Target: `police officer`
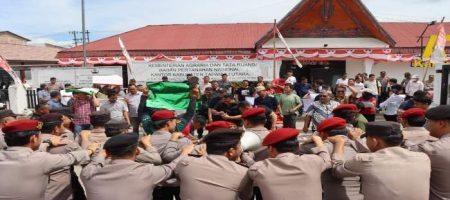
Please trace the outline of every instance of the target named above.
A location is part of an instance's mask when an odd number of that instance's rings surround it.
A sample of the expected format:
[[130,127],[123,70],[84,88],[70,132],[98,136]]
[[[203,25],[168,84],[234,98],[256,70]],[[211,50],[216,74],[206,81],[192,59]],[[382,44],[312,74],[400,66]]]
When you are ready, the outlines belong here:
[[430,133],[430,135],[439,139],[438,141],[430,142],[429,141],[416,145],[410,147],[411,150],[416,151],[424,152],[430,157],[432,170],[431,173],[431,184],[430,199],[434,200],[441,199],[450,199],[450,125],[450,105],[443,105],[428,110],[425,115],[427,119],[426,128]]
[[[0,196],[9,199],[23,199],[44,200],[45,191],[50,173],[68,166],[82,162],[88,161],[91,154],[95,152],[98,146],[91,145],[88,150],[76,151],[70,152],[66,154],[50,154],[46,152],[36,152],[41,144],[40,131],[43,123],[36,120],[18,120],[7,124],[1,129],[5,134],[5,141],[8,146],[6,150],[0,151],[0,183]],[[61,142],[58,137],[54,137],[46,144],[52,146],[59,146]]]
[[[169,164],[159,166],[155,166],[151,164],[139,163],[135,162],[136,157],[139,153],[138,147],[138,136],[135,134],[120,134],[110,138],[104,145],[104,150],[93,159],[81,172],[81,176],[82,180],[85,185],[88,199],[103,200],[123,199],[144,200],[153,199],[152,192],[156,185],[168,179],[171,175],[179,159],[187,155],[192,149],[192,144],[182,150],[180,158],[175,160]],[[105,157],[110,157],[111,161],[105,161]]]
[[[72,182],[71,177],[71,167],[67,166],[62,170],[55,171],[50,173],[49,181],[47,187],[45,194],[45,200],[57,200],[72,199],[73,192],[71,182]],[[39,119],[44,123],[41,130],[41,139],[44,141],[49,141],[54,136],[61,136],[64,132],[65,128],[63,125],[63,115],[56,113],[52,113],[44,115]],[[82,148],[75,142],[71,140],[67,139],[61,139],[61,142],[63,145],[49,147],[49,146],[45,144],[41,144],[39,151],[48,152],[52,154],[63,154],[75,151],[82,150]],[[78,181],[77,179],[72,181]]]
[[344,138],[339,136],[329,137],[328,140],[335,144],[333,160],[334,160],[333,172],[336,177],[348,177],[361,176],[362,193],[365,199],[416,200],[428,199],[429,193],[429,183],[431,167],[430,166],[430,159],[425,154],[409,151],[400,147],[403,140],[403,136],[400,124],[393,122],[379,121],[377,122],[369,122],[367,125],[366,134],[367,138],[366,143],[372,153],[360,153],[349,159],[345,159],[345,152],[344,147],[346,142]]
[[246,176],[247,168],[236,163],[242,151],[240,145],[240,141],[243,131],[235,129],[225,129],[217,129],[206,135],[203,139],[206,145],[206,150],[208,155],[199,158],[191,157],[185,158],[178,163],[175,172],[180,181],[181,190],[180,195],[181,199],[213,199],[217,200],[242,199],[249,199],[252,187],[251,181]]
[[[363,200],[363,197],[360,192],[360,177],[358,176],[339,178],[332,175],[332,170],[330,169],[322,173],[322,182],[324,198],[326,200]],[[348,133],[349,133],[347,121],[341,118],[337,117],[332,117],[324,120],[318,125],[317,129],[318,135],[323,139],[324,143],[330,153],[333,151],[333,145],[328,139],[329,137],[338,136],[344,138],[345,142],[344,148],[345,150],[345,158],[348,159],[352,158],[353,156],[357,154],[357,148],[354,141],[348,137]]]
[[428,130],[424,126],[426,122],[425,114],[426,110],[419,108],[412,108],[403,112],[400,117],[400,122],[403,127],[403,132],[404,140],[403,146],[407,147],[421,143],[427,141],[436,141],[437,138],[430,136]]
[[322,140],[317,136],[313,136],[313,141],[316,145],[314,152],[318,155],[306,155],[300,156],[295,154],[299,151],[299,142],[297,138],[299,130],[290,128],[282,128],[271,132],[263,141],[263,145],[268,147],[269,154],[270,158],[257,162],[251,166],[248,172],[249,176],[260,189],[264,200],[293,199],[300,199],[317,200],[322,199],[322,189],[320,177],[323,171],[331,167],[330,155],[324,146]]

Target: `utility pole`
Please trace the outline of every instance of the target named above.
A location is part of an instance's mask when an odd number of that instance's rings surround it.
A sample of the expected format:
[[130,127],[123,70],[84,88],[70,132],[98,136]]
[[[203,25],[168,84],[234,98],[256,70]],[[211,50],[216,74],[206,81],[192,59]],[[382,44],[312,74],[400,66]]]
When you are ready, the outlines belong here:
[[77,37],[77,32],[75,31],[70,31],[69,34],[73,35],[73,39],[75,47],[76,46],[78,46],[78,41],[79,39]]
[[82,40],[83,48],[83,67],[86,67],[87,60],[86,55],[86,46],[85,48],[86,42],[86,37],[85,32],[86,34],[85,25],[85,4],[84,0],[81,0],[82,12],[82,38],[83,42]]

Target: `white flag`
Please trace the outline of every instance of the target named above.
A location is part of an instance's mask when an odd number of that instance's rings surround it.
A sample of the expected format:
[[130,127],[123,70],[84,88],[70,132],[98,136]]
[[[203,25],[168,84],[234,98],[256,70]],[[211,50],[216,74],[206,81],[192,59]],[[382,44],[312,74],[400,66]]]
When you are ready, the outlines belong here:
[[285,46],[288,51],[291,55],[294,60],[300,69],[301,67],[302,69],[302,64],[300,62],[295,56],[288,45],[286,41],[277,27],[275,27],[276,32],[278,36],[281,40]]
[[432,53],[430,62],[436,64],[442,64],[445,62],[446,58],[445,48],[446,44],[446,36],[445,29],[443,24],[442,22],[439,26],[439,33],[437,39],[437,40],[433,53]]
[[130,73],[130,74],[134,79],[134,75],[132,71],[132,60],[128,52],[125,47],[125,46],[120,37],[119,38],[119,44],[122,50],[122,52],[126,59]]

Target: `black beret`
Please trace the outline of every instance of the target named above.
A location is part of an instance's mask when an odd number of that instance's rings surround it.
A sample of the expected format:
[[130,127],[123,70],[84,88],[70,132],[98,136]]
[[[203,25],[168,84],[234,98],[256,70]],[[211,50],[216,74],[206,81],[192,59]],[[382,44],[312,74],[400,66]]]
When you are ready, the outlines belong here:
[[450,105],[442,105],[440,106],[439,106],[432,108],[428,110],[427,111],[425,115],[426,118],[432,120],[445,120],[450,119]]
[[110,112],[106,111],[102,111],[104,110],[100,111],[95,111],[90,114],[90,119],[94,121],[100,121],[104,123],[108,122],[110,119]]
[[243,130],[235,129],[223,128],[219,128],[221,129],[217,129],[207,134],[203,139],[204,142],[207,143],[235,143],[240,140],[244,131]]
[[0,110],[0,120],[1,118],[12,117],[16,117],[17,115],[12,112],[12,110],[7,109],[5,110]]
[[371,136],[376,136],[383,137],[395,135],[402,135],[401,125],[400,124],[396,122],[384,121],[377,121],[375,122],[369,122],[366,126],[366,135]]
[[119,152],[129,150],[137,147],[139,136],[136,134],[119,134],[108,139],[105,143],[103,147],[106,150],[114,154],[115,152]]
[[106,124],[105,122],[105,129],[125,129],[129,128],[129,124],[125,121],[124,120],[120,120],[112,119],[113,120],[109,120]]
[[59,113],[48,113],[50,114],[46,114],[40,117],[40,121],[41,121],[45,124],[43,125],[50,123],[61,123],[63,120],[63,115]]
[[61,107],[59,108],[54,108],[50,110],[50,113],[57,113],[61,114],[70,118],[73,118],[74,115],[71,108],[69,107]]

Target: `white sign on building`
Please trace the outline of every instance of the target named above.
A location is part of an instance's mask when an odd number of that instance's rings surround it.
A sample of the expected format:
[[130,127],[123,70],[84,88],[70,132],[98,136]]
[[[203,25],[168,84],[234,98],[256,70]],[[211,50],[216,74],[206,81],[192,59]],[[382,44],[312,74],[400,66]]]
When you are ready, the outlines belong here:
[[103,66],[101,67],[71,67],[57,68],[53,67],[37,68],[31,68],[31,81],[34,87],[39,87],[40,84],[45,83],[49,83],[50,77],[56,77],[58,82],[65,84],[65,83],[69,83],[72,85],[83,87],[92,87],[92,76],[99,76],[118,75],[122,77],[122,66]]
[[230,81],[241,81],[243,80],[256,81],[258,76],[263,76],[266,81],[273,80],[273,61],[267,60],[243,60],[239,61],[159,61],[153,62],[137,61],[133,61],[132,76],[129,72],[128,78],[135,78],[138,83],[153,82],[161,81],[162,76],[167,76],[170,82],[177,82],[186,80],[186,75],[189,74],[201,78],[205,76],[209,76],[211,80],[220,80],[222,74],[227,73]]

